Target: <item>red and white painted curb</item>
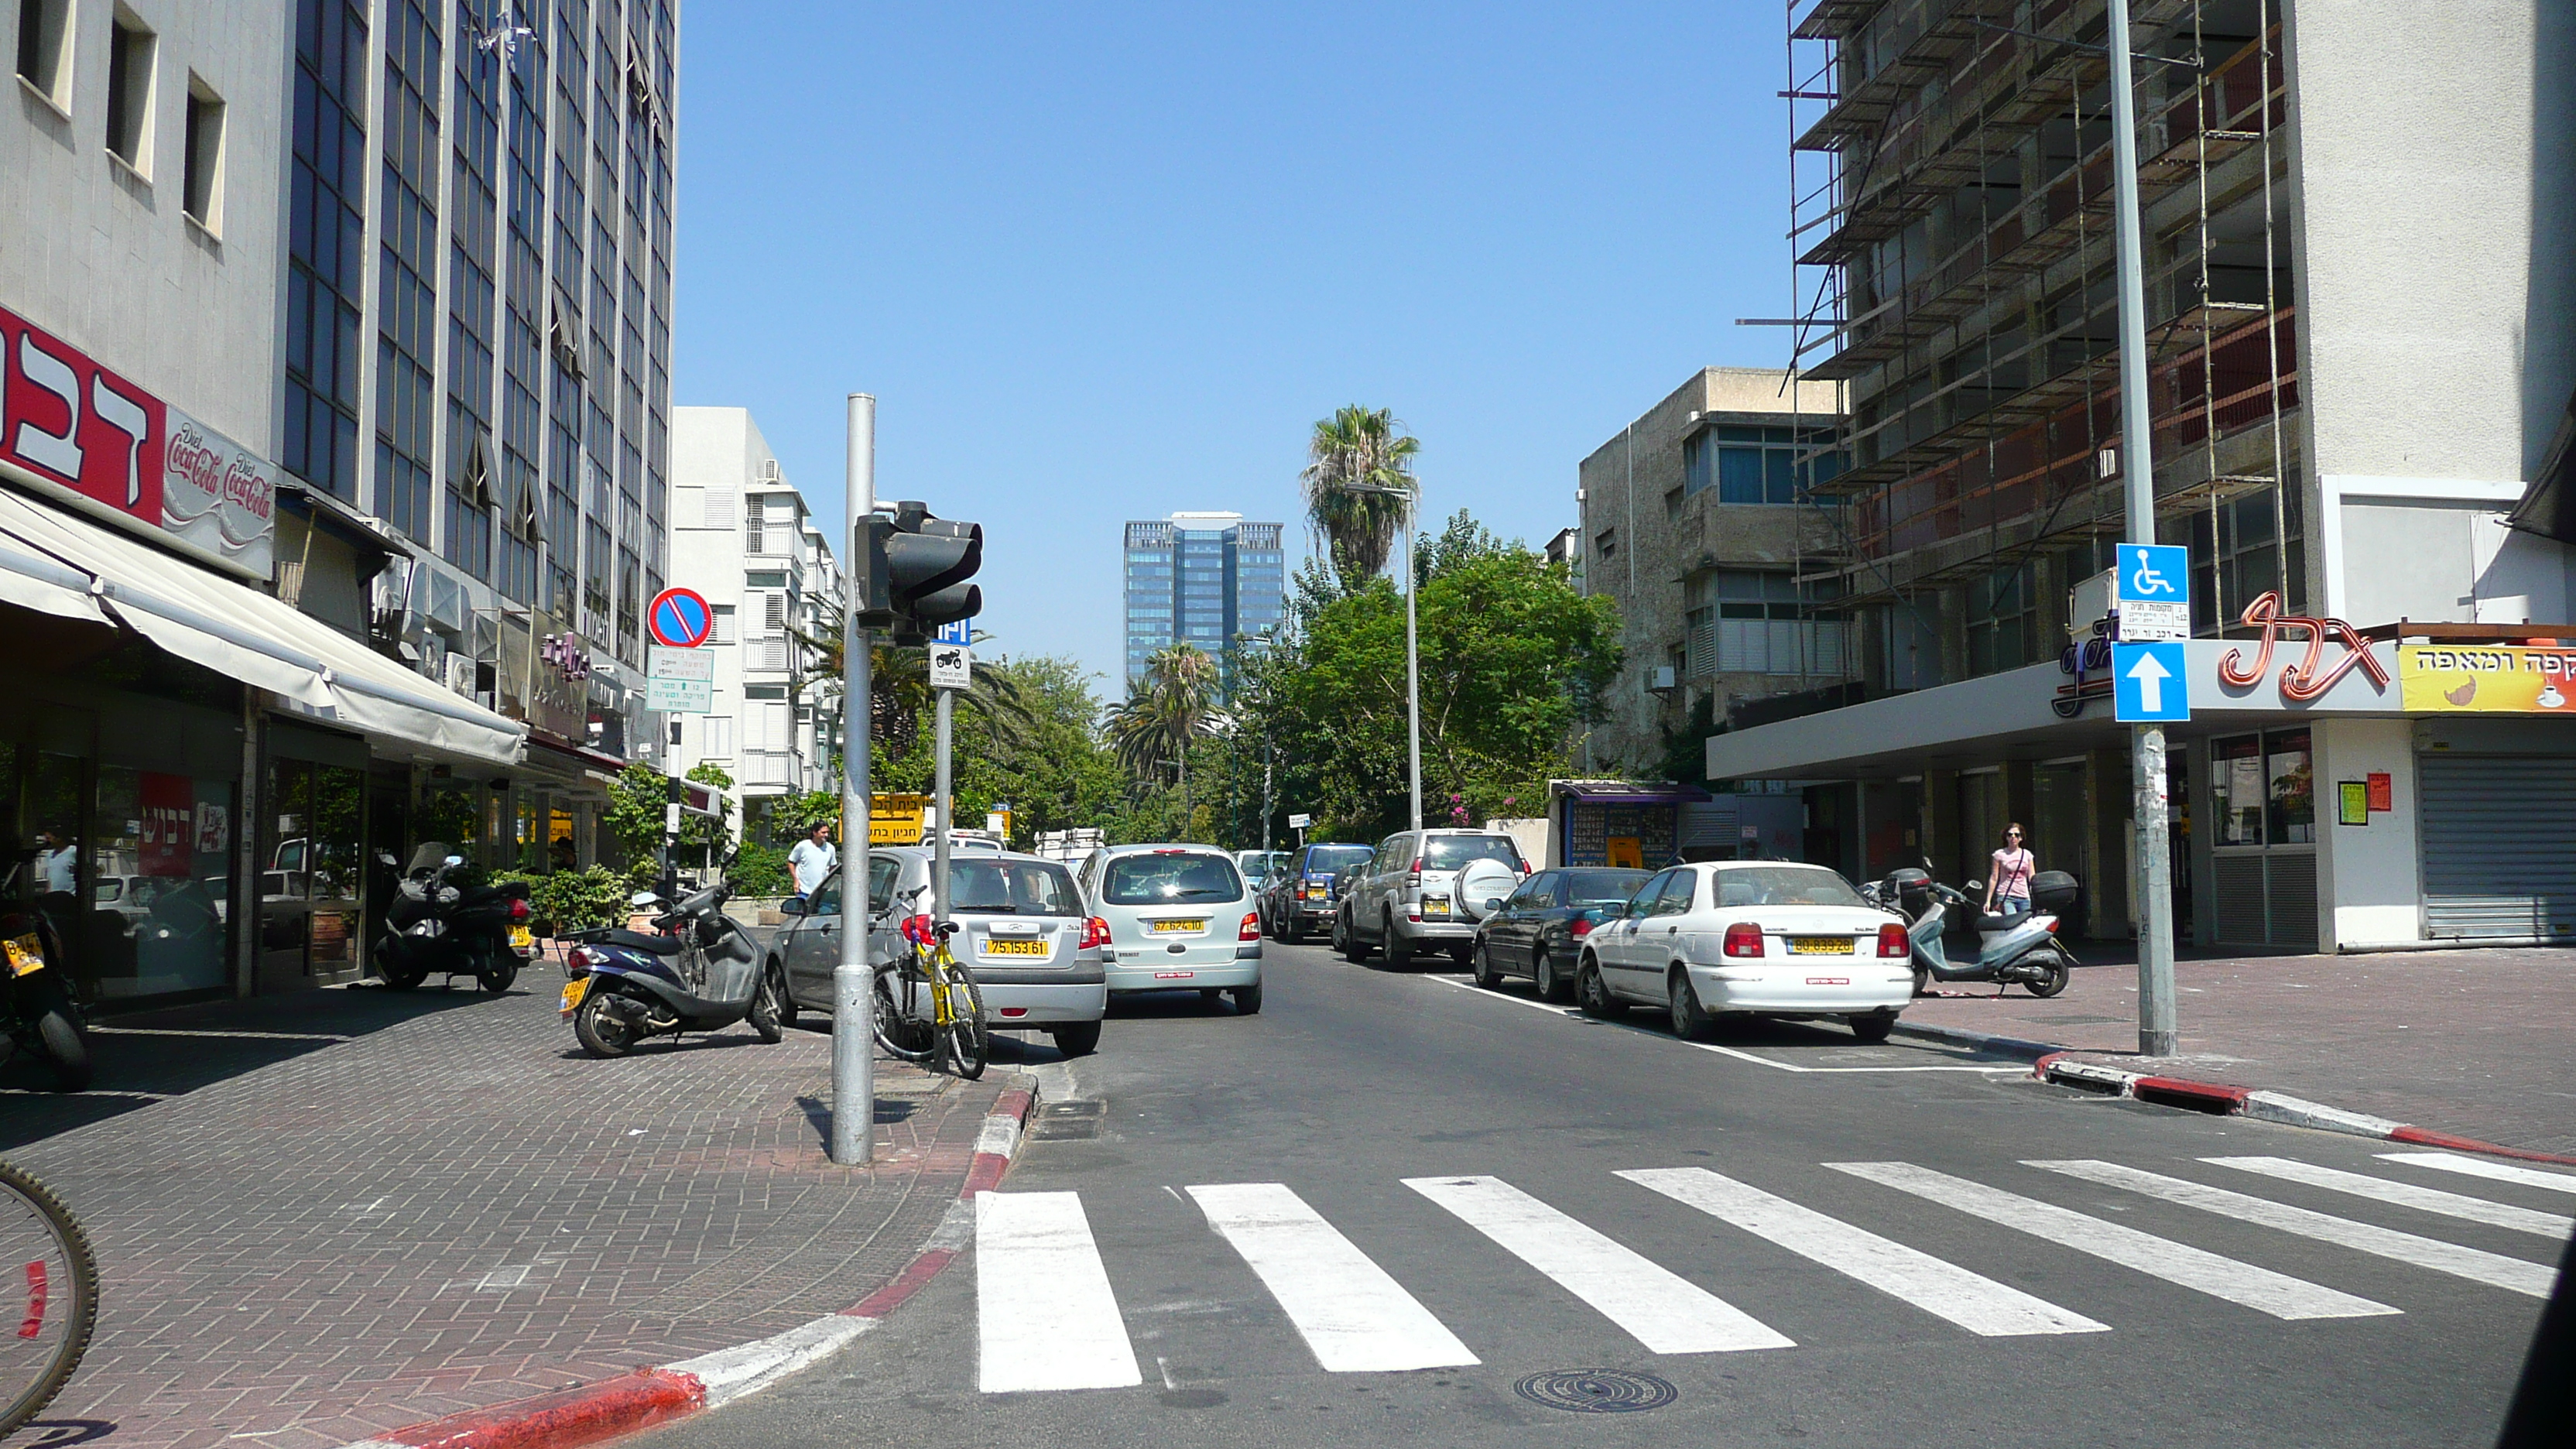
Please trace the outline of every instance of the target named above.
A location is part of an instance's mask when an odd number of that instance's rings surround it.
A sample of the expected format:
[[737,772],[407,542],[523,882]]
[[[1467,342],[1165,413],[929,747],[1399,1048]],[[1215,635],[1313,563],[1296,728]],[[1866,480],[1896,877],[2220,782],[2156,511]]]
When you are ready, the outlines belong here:
[[974,1194],[995,1188],[1015,1155],[1035,1098],[1028,1090],[1003,1093],[983,1123],[962,1192],[911,1264],[888,1285],[844,1312],[808,1322],[779,1334],[657,1368],[645,1368],[616,1378],[416,1424],[350,1444],[345,1449],[571,1449],[693,1415],[758,1391],[832,1354],[869,1330],[938,1275],[971,1243]]

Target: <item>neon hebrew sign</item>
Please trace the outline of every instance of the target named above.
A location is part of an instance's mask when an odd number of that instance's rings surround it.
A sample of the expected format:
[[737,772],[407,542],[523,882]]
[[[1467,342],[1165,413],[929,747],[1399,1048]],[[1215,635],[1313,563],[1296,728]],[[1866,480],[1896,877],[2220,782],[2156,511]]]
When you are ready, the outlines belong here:
[[[2369,642],[2344,620],[2282,615],[2280,595],[2267,590],[2247,605],[2240,622],[2262,630],[2252,665],[2239,668],[2244,651],[2232,648],[2220,661],[2217,674],[2224,685],[2242,689],[2258,684],[2267,673],[2276,639],[2303,633],[2307,641],[2307,652],[2297,663],[2284,665],[2279,678],[2280,693],[2287,702],[2305,704],[2322,696],[2357,663],[2383,693],[2391,679],[2386,669],[2370,652]],[[2319,673],[2324,647],[2330,635],[2347,650],[2332,669]]]

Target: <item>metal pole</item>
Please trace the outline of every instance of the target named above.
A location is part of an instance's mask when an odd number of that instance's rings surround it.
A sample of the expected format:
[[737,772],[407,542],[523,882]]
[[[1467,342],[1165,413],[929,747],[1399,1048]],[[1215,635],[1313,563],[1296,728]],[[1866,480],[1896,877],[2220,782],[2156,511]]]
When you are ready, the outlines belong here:
[[1418,528],[1418,484],[1407,493],[1406,511],[1405,564],[1407,575],[1406,602],[1406,643],[1410,804],[1409,815],[1410,829],[1417,833],[1423,829],[1416,601],[1419,585],[1414,556],[1415,534]]
[[1271,849],[1272,840],[1273,784],[1273,766],[1274,760],[1271,737],[1265,730],[1264,745],[1264,785],[1262,799],[1261,849],[1266,853]]
[[869,593],[868,558],[860,526],[874,513],[873,460],[875,397],[855,392],[847,400],[845,544],[852,554],[845,572],[842,829],[842,905],[834,986],[831,1160],[840,1165],[868,1166],[873,1162],[874,1070],[873,995],[868,949],[871,921],[868,881],[871,695],[869,633],[858,624],[857,613]]
[[[2108,0],[2108,47],[2114,153],[2115,229],[2123,444],[2120,469],[2124,484],[2128,542],[2155,544],[2154,488],[2135,113],[2128,0]],[[2172,1056],[2177,1038],[2165,737],[2159,724],[2132,726],[2133,818],[2137,847],[2139,1050],[2146,1056]]]
[[953,832],[951,789],[951,741],[953,690],[941,689],[936,692],[935,717],[935,767],[934,798],[937,811],[937,832],[934,849],[933,895],[932,916],[942,922],[948,921],[950,912],[950,869]]

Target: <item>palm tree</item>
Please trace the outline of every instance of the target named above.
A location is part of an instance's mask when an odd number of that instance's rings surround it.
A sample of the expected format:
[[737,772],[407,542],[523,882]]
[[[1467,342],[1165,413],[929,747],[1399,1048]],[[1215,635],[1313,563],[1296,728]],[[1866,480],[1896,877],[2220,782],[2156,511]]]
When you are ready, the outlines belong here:
[[1354,492],[1351,485],[1409,493],[1417,486],[1411,467],[1420,445],[1386,409],[1371,410],[1352,404],[1315,423],[1309,445],[1310,462],[1301,475],[1311,532],[1325,547],[1346,588],[1355,588],[1384,569],[1403,523],[1404,499],[1381,492]]
[[1177,643],[1154,653],[1128,699],[1110,708],[1104,725],[1117,760],[1140,782],[1156,780],[1166,765],[1174,767],[1182,799],[1182,818],[1190,819],[1188,752],[1195,740],[1223,735],[1232,728],[1232,718],[1217,705],[1221,674],[1216,660],[1191,644]]
[[[871,648],[870,735],[899,753],[909,750],[917,735],[919,718],[936,704],[928,679],[927,651],[875,642]],[[1015,744],[1022,742],[1021,727],[1035,724],[1035,717],[1015,679],[989,661],[977,660],[972,666],[970,687],[961,693],[962,702],[982,711],[993,724],[998,737]],[[836,635],[809,634],[791,629],[791,633],[819,655],[815,669],[800,675],[791,689],[821,699],[838,697],[845,675],[843,640]]]

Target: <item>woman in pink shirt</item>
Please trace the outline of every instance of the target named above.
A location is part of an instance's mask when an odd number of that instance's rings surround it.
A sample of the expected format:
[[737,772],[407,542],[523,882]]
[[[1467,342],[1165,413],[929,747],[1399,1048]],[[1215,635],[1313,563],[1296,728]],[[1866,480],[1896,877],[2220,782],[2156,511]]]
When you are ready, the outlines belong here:
[[2025,830],[2017,821],[2003,831],[2003,846],[1992,853],[1984,910],[1988,914],[1998,914],[2014,922],[2031,911],[2030,887],[2035,868],[2035,857],[2023,844]]

